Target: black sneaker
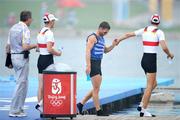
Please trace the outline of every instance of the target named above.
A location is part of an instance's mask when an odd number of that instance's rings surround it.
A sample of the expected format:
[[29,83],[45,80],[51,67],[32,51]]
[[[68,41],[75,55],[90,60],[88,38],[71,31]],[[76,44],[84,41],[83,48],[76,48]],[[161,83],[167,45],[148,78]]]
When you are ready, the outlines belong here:
[[140,107],[139,105],[137,108],[138,111],[141,111],[142,109],[141,105]]
[[82,113],[83,108],[83,104],[79,103],[78,102],[77,106],[79,113],[79,114],[83,115],[83,111]]
[[140,112],[140,117],[143,117],[144,115],[144,113]]
[[142,112],[140,112],[140,117],[155,117],[157,116],[152,114],[147,116]]
[[35,107],[35,109],[38,109],[40,106],[38,103]]
[[35,107],[35,109],[37,109],[41,114],[42,112],[42,108],[38,103]]
[[43,118],[43,114],[40,114],[40,118]]
[[108,116],[110,115],[106,113],[101,110],[98,110],[97,112],[97,116]]

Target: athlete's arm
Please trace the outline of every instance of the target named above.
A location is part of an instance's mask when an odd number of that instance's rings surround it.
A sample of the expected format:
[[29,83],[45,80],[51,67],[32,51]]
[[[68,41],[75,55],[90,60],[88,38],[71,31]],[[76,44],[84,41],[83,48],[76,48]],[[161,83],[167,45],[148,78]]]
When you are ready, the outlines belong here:
[[61,55],[61,51],[56,51],[53,47],[53,43],[51,42],[47,42],[47,48],[48,52],[54,55],[59,56]]
[[53,55],[57,56],[61,56],[62,52],[60,51],[58,51],[53,48],[54,44],[54,36],[52,31],[48,30],[45,35],[46,35],[47,44],[47,48],[48,52],[52,54]]
[[123,35],[118,38],[118,41],[117,46],[119,43],[120,42],[128,38],[136,36],[137,35],[133,32],[129,32]]
[[171,53],[168,48],[167,44],[165,40],[165,36],[163,31],[159,30],[158,32],[157,30],[157,34],[160,44],[160,45],[165,53],[167,54],[167,58],[169,58],[173,59],[174,55],[172,54]]
[[173,59],[174,55],[171,53],[170,52],[168,48],[165,40],[161,40],[160,43],[161,46],[163,50],[167,55],[167,58],[169,58]]
[[96,42],[97,42],[97,40],[95,36],[90,36],[88,39],[86,47],[86,74],[90,74],[91,69],[90,71],[91,65],[90,58],[91,54],[91,50]]
[[108,53],[109,52],[118,44],[118,40],[116,38],[114,41],[113,39],[112,45],[108,47],[105,46],[104,53]]

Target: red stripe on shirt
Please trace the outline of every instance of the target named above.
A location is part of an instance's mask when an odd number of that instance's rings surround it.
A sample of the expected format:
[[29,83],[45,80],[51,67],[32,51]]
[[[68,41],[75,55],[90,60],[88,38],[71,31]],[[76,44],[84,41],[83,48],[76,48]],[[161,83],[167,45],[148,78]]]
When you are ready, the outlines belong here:
[[47,48],[47,44],[38,44],[38,47],[41,48]]
[[155,42],[143,41],[143,45],[146,46],[158,46],[159,44],[159,42]]

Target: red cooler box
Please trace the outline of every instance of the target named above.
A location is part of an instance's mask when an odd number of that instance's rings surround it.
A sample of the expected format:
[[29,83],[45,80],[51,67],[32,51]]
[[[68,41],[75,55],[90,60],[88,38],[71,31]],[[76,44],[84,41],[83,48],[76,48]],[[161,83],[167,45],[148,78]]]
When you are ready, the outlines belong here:
[[48,71],[44,71],[43,74],[43,112],[42,117],[49,117],[53,118],[60,117],[70,117],[71,119],[74,117],[76,117],[76,74],[78,73],[74,72],[64,72]]

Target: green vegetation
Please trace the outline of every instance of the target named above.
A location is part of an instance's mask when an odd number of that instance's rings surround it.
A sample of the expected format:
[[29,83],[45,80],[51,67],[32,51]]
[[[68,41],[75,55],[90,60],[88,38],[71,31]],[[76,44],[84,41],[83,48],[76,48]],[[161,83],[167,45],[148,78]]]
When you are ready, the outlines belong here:
[[[41,27],[40,26],[40,18],[41,20],[40,14],[41,2],[45,0],[0,0],[0,17],[1,15],[0,19],[1,23],[0,22],[0,27],[6,27],[7,25],[7,20],[8,16],[12,11],[16,16],[17,21],[19,21],[19,15],[22,10],[28,10],[32,11],[33,21],[32,26],[30,27],[35,28]],[[55,11],[54,6],[56,5],[51,3],[54,3],[50,1],[53,1],[51,0],[46,0],[49,6],[48,7],[49,10],[51,11]]]
[[[76,27],[79,29],[96,29],[98,24],[102,21],[109,21],[113,29],[131,29],[123,25],[119,26],[114,25],[112,21],[112,1],[106,0],[102,2],[93,0],[80,0],[85,3],[86,6],[83,8],[74,8],[77,14],[78,23]],[[0,24],[0,28],[7,28],[7,21],[8,15],[13,11],[16,16],[18,22],[19,18],[19,15],[20,11],[24,10],[28,10],[32,11],[33,18],[33,22],[31,26],[31,28],[35,29],[39,29],[40,28],[41,14],[41,3],[45,1],[47,3],[48,7],[48,11],[55,14],[56,12],[59,8],[58,8],[56,0],[7,0],[0,0]],[[142,1],[136,0],[130,0],[129,5],[129,18],[131,18],[139,14],[140,14],[144,13],[148,11],[148,6],[146,1],[140,2]],[[170,29],[165,29],[168,31],[175,31],[179,30],[179,27],[175,27]],[[62,24],[61,18],[58,23],[60,26],[60,28],[64,27],[63,22]],[[64,10],[65,14],[70,8],[65,8]],[[66,18],[65,20],[64,24],[66,22]]]
[[[112,23],[112,5],[111,1],[101,2],[96,2],[89,0],[87,0],[83,2],[85,2],[86,6],[85,8],[75,8],[75,9],[77,13],[78,23],[77,27],[80,28],[87,29],[96,28],[98,23],[99,24],[102,21],[110,21],[111,25]],[[0,21],[3,21],[0,23],[0,27],[6,27],[7,25],[7,18],[9,14],[9,13],[14,12],[17,17],[17,20],[19,20],[19,15],[20,11],[25,10],[31,10],[33,15],[33,22],[31,27],[34,28],[38,28],[40,27],[40,23],[41,15],[40,17],[41,2],[45,1],[43,0],[1,0],[0,3]],[[138,2],[132,2],[134,1],[130,2],[130,17],[136,15],[145,8],[143,5]],[[46,0],[46,1],[48,5],[48,11],[52,12],[54,13],[58,8],[56,4],[56,0]],[[65,12],[69,10],[66,7]],[[113,26],[111,27],[115,27],[117,26]],[[139,5],[138,6],[138,7],[135,6]]]

